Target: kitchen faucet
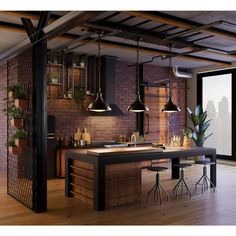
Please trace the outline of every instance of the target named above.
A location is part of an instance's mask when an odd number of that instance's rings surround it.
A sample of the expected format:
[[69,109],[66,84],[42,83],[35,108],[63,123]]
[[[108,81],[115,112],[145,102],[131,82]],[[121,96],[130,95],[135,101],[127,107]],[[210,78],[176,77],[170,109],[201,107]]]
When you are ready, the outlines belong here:
[[137,137],[134,133],[132,136],[131,134],[131,146],[133,143],[135,148],[136,147]]

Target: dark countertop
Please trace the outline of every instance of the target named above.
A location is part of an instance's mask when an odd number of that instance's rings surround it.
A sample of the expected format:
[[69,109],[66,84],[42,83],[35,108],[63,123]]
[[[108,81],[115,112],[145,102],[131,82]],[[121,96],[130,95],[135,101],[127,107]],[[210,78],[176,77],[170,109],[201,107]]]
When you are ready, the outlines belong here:
[[111,156],[118,155],[124,155],[142,153],[150,153],[163,152],[163,149],[161,148],[156,148],[149,145],[148,146],[130,147],[118,147],[104,148],[92,149],[87,151],[88,156],[89,155],[98,156],[104,156],[113,155]]
[[[119,143],[114,142],[116,141],[106,141],[102,142],[98,141],[99,142],[93,142],[90,144],[83,146],[76,146],[78,147],[70,146],[57,146],[56,149],[59,150],[63,150],[76,149],[80,149],[97,148],[104,148],[104,145],[121,144]],[[145,145],[149,145],[152,143],[150,142],[141,142],[143,143],[139,143],[135,144],[138,146],[143,145],[141,146]],[[132,144],[128,143],[126,143],[130,146]]]

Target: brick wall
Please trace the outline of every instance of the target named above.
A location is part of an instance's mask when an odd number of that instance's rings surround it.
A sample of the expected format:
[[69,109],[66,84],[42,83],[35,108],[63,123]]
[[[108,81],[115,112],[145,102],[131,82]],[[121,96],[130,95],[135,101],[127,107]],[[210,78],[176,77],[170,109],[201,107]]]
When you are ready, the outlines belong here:
[[7,95],[6,89],[7,85],[7,64],[5,63],[0,65],[0,83],[1,87],[0,92],[0,170],[6,170],[7,160],[6,162],[7,150],[5,146],[5,145],[7,138],[7,119],[5,115],[2,110],[6,107],[6,102],[4,99]]
[[[172,101],[176,104],[181,108],[181,112],[173,113],[168,115],[170,120],[169,123],[170,125],[169,130],[170,134],[169,132],[170,137],[173,135],[183,135],[183,128],[186,127],[186,99],[187,87],[186,80],[181,78],[177,78],[173,76],[172,78],[173,82]],[[147,81],[152,82],[156,80],[163,80],[168,79],[170,75],[169,72],[169,68],[165,67],[159,67],[145,64],[144,67],[143,71],[144,75],[144,81]]]
[[[127,110],[128,105],[135,99],[135,68],[126,66],[128,65],[122,62],[118,62],[116,68],[116,103],[125,115],[123,116],[106,117],[102,116],[94,116],[83,114],[78,107],[72,100],[60,99],[48,99],[48,114],[56,116],[56,136],[64,136],[68,137],[72,136],[75,132],[77,127],[81,128],[86,127],[90,130],[92,140],[100,141],[105,140],[110,140],[114,139],[114,136],[121,135],[130,135],[136,127],[136,114],[128,113]],[[93,99],[91,97],[84,105],[85,109]]]
[[[126,135],[130,136],[132,132],[136,129],[136,114],[128,113],[127,110],[128,105],[133,102],[136,96],[136,88],[135,67],[128,67],[129,63],[121,62],[117,62],[116,71],[116,103],[125,115],[123,116],[106,117],[102,116],[92,116],[83,114],[78,107],[72,100],[58,99],[48,99],[48,114],[56,116],[56,136],[62,136],[71,137],[75,132],[77,127],[84,128],[82,127],[87,127],[91,134],[92,140],[100,141],[105,140],[110,140],[114,139],[114,136],[121,135]],[[166,68],[149,65],[144,65],[144,81],[155,81],[155,80],[168,78],[169,70]],[[171,115],[171,129],[174,134],[181,134],[183,126],[185,125],[185,109],[182,109],[181,113]],[[183,107],[185,107],[185,92],[179,90],[177,85],[174,94],[174,100]],[[185,87],[185,80],[178,79],[178,83]],[[85,109],[92,100],[88,99],[84,105]],[[178,92],[182,92],[180,97]],[[176,122],[178,122],[179,126],[176,126]]]
[[[73,135],[77,127],[87,127],[91,134],[92,140],[111,140],[118,135],[130,135],[136,128],[136,115],[132,113],[128,113],[126,109],[128,106],[135,98],[136,87],[135,82],[135,67],[128,67],[128,63],[122,62],[117,62],[116,71],[116,103],[124,113],[124,116],[118,116],[110,117],[86,115],[72,100],[60,99],[48,99],[48,114],[56,116],[56,136],[66,136],[68,137]],[[173,97],[174,101],[181,106],[182,110],[180,113],[172,114],[170,118],[170,127],[173,134],[181,134],[186,121],[186,89],[186,82],[182,79],[178,79],[178,83],[174,87],[175,91]],[[31,55],[27,52],[9,61],[9,77],[11,81],[15,81],[18,79],[23,80],[28,73],[30,64],[24,62],[23,58]],[[0,169],[6,170],[6,149],[5,145],[7,137],[7,125],[6,116],[0,111],[0,130],[1,134],[0,139]],[[155,81],[155,80],[168,78],[168,70],[169,69],[150,65],[144,65],[144,81]],[[1,88],[6,87],[7,68],[6,63],[0,65],[0,74]],[[6,106],[4,99],[6,96],[6,90],[2,89],[0,91],[0,108],[1,110]],[[83,106],[86,108],[93,99],[89,98]]]

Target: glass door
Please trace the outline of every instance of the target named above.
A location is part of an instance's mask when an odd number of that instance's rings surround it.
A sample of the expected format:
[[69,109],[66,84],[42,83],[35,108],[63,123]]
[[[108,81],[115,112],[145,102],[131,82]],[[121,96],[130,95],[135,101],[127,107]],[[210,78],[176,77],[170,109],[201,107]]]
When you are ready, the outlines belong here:
[[202,97],[202,101],[203,109],[208,112],[208,119],[212,120],[210,126],[206,132],[206,135],[213,133],[213,135],[205,142],[204,146],[216,148],[217,156],[222,158],[231,159],[232,157],[232,76],[232,72],[226,73],[222,73],[218,74],[207,74],[201,77]]

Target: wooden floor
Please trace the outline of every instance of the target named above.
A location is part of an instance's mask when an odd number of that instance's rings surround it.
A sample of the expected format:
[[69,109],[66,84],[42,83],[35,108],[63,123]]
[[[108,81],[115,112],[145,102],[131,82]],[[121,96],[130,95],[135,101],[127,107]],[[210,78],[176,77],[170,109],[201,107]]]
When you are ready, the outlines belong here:
[[[64,180],[57,179],[48,181],[48,213],[37,214],[26,208],[6,194],[6,178],[4,174],[0,174],[0,224],[3,225],[95,225],[236,225],[236,166],[224,165],[218,164],[217,170],[218,172],[218,184],[216,192],[212,193],[209,189],[203,196],[200,191],[194,192],[194,184],[202,172],[202,166],[194,166],[186,169],[186,178],[193,193],[192,200],[187,197],[176,200],[171,196],[170,201],[165,203],[162,206],[151,203],[148,206],[145,201],[147,192],[152,186],[155,180],[155,174],[143,169],[143,181],[142,186],[143,198],[143,202],[138,204],[133,204],[128,206],[111,208],[101,212],[97,212],[90,208],[86,207],[82,207],[79,200],[64,197]],[[163,185],[171,195],[173,186],[175,185],[176,181],[170,179],[170,170],[161,173],[161,180]]]

